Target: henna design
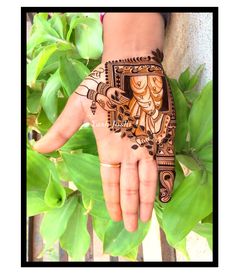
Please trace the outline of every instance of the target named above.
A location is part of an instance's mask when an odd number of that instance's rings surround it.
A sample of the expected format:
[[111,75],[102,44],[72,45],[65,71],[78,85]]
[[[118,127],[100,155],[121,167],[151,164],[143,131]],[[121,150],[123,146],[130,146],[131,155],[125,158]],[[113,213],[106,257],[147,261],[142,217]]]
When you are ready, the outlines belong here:
[[156,51],[152,51],[153,56],[153,60],[155,60],[159,63],[161,63],[163,60],[164,55],[163,54],[159,49],[156,49]]
[[101,66],[100,68],[94,70],[90,73],[88,77],[90,77],[94,79],[100,79],[102,74],[103,72],[104,74],[104,70]]
[[97,89],[98,93],[99,93],[106,96],[107,95],[107,91],[110,87],[111,86],[102,82],[100,82],[97,87]]
[[92,100],[92,104],[91,104],[90,108],[93,114],[95,114],[97,108],[96,103],[96,101],[98,93],[95,91],[91,89],[88,89],[87,98],[91,100]]
[[[88,88],[87,98],[92,100],[91,110],[94,115],[96,111],[96,102],[107,112],[108,118],[108,126],[110,130],[116,133],[120,133],[121,138],[128,137],[134,144],[130,147],[135,150],[139,147],[145,147],[153,158],[156,159],[158,166],[158,175],[160,183],[159,199],[163,202],[167,202],[170,200],[174,182],[175,175],[174,158],[174,140],[176,123],[174,102],[171,91],[161,64],[164,55],[158,50],[152,52],[154,56],[130,58],[122,60],[110,61],[105,63],[105,75],[106,83],[100,82],[95,91]],[[104,71],[99,71],[93,72],[91,77],[95,77]]]
[[105,102],[103,100],[99,99],[98,101],[99,105],[103,108],[105,108]]
[[87,94],[87,98],[93,101],[96,101],[96,98],[98,94],[99,93],[94,90],[90,89],[89,89]]

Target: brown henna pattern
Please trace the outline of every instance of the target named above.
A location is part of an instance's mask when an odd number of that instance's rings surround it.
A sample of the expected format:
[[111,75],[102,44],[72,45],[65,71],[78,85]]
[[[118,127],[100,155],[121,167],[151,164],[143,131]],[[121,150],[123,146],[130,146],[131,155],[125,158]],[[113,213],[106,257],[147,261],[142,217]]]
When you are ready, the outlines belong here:
[[104,74],[104,69],[102,68],[98,68],[100,69],[96,69],[92,71],[89,75],[89,77],[93,78],[94,79],[100,79],[102,74],[103,72]]
[[[121,134],[121,138],[128,137],[134,144],[130,147],[135,150],[141,147],[145,147],[153,158],[157,160],[158,166],[158,173],[160,184],[160,191],[159,197],[162,202],[167,202],[170,200],[175,176],[174,159],[174,141],[176,121],[174,103],[172,95],[163,69],[161,63],[163,55],[158,49],[153,53],[153,57],[144,57],[130,58],[122,60],[110,61],[105,63],[105,75],[106,83],[100,82],[97,87],[96,91],[89,89],[87,95],[88,99],[92,100],[91,110],[94,115],[96,112],[96,102],[107,111],[109,128],[113,132]],[[97,71],[93,74],[94,78],[98,73]]]

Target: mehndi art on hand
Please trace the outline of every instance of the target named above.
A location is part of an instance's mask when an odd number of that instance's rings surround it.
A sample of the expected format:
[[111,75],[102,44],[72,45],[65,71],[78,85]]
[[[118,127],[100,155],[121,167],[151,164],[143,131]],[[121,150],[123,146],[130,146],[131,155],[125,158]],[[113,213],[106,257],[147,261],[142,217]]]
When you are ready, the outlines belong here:
[[[176,122],[175,108],[173,98],[163,69],[161,63],[163,56],[157,49],[153,57],[142,57],[130,58],[122,60],[110,61],[105,63],[105,75],[106,83],[98,81],[104,71],[102,68],[93,71],[86,79],[97,82],[98,84],[96,90],[92,90],[87,87],[87,98],[92,101],[91,110],[94,115],[96,114],[97,104],[107,111],[109,129],[116,133],[120,133],[122,138],[126,136],[134,143],[131,147],[133,149],[138,149],[138,147],[145,147],[153,158],[157,160],[160,185],[160,192],[159,197],[161,202],[167,202],[170,200],[175,177],[174,150],[174,141]],[[86,94],[79,94],[84,96]]]

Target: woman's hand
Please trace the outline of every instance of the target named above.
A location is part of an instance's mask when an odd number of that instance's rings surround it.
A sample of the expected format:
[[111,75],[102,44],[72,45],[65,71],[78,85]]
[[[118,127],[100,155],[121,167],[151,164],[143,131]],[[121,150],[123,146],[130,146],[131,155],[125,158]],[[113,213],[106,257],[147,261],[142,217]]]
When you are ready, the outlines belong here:
[[[144,222],[148,221],[151,217],[157,190],[157,179],[158,175],[157,170],[156,154],[157,152],[153,137],[155,133],[148,129],[143,128],[140,123],[140,113],[138,116],[138,105],[136,106],[137,110],[136,117],[131,115],[131,107],[136,102],[131,102],[130,93],[128,98],[126,91],[121,88],[108,85],[105,79],[105,69],[104,64],[101,64],[88,76],[70,97],[63,111],[46,135],[35,144],[34,149],[41,153],[49,153],[59,148],[80,128],[83,123],[88,122],[93,126],[93,130],[96,138],[100,162],[106,164],[101,166],[101,174],[106,205],[111,218],[115,221],[120,221],[123,219],[126,229],[131,232],[136,230],[138,225],[138,217]],[[144,135],[143,138],[148,142],[141,146],[135,141],[141,137],[135,133],[137,130]],[[172,185],[169,184],[167,192],[169,196],[172,189]],[[108,121],[109,127],[105,126]],[[167,124],[162,127],[167,128]]]

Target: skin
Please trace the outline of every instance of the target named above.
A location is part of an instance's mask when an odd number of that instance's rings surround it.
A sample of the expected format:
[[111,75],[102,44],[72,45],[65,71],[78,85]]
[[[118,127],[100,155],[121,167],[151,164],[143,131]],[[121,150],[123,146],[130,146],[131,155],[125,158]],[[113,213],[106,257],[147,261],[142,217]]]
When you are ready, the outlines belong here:
[[[120,139],[120,133],[116,134],[110,131],[107,127],[102,125],[107,121],[107,112],[97,104],[96,114],[94,116],[90,110],[91,102],[86,97],[73,93],[70,97],[63,111],[46,135],[35,144],[33,148],[40,153],[49,153],[59,148],[80,128],[83,123],[88,122],[92,124],[98,147],[99,157],[101,162],[110,164],[121,163],[121,168],[112,168],[101,166],[101,174],[103,185],[104,196],[107,208],[111,218],[115,221],[120,221],[123,219],[125,227],[128,231],[133,232],[138,228],[138,217],[140,217],[141,221],[146,222],[151,218],[157,187],[157,163],[148,153],[147,149],[142,147],[136,150],[131,149],[132,142],[126,137]],[[104,63],[109,60],[121,59],[130,57],[151,55],[151,51],[158,48],[162,51],[164,36],[164,22],[160,14],[156,13],[142,13],[141,15],[137,13],[107,13],[104,18],[103,25],[104,53],[103,51],[102,62],[96,69],[100,70],[104,68]],[[97,83],[93,81],[85,79],[81,85],[75,91],[81,95],[87,94],[87,90],[84,86],[96,90]],[[101,81],[105,82],[105,75],[103,72],[97,82]],[[107,110],[111,109],[108,101],[106,105]],[[108,96],[112,95],[112,88]]]
[[163,48],[164,36],[165,32],[164,27],[164,21],[162,17],[159,13],[106,13],[103,20],[103,30],[104,50],[102,58],[102,62],[124,58],[139,56],[146,56],[151,55],[151,51],[157,48],[159,48],[162,52]]

